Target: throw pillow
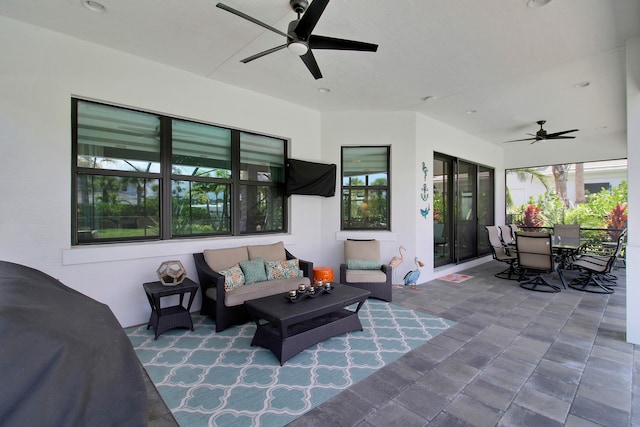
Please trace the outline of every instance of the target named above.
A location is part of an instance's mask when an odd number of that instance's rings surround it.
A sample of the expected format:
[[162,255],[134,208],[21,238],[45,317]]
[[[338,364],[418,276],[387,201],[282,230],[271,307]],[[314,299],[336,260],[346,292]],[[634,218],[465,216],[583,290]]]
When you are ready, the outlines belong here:
[[266,261],[265,264],[267,276],[267,280],[282,279],[296,277],[303,277],[303,272],[299,268],[299,263],[298,259],[290,259],[292,260],[272,261]]
[[238,264],[228,269],[218,272],[225,277],[225,281],[224,286],[226,292],[244,285],[245,281],[245,278],[241,268]]
[[245,284],[251,284],[257,282],[266,281],[267,277],[265,271],[265,266],[263,258],[256,258],[256,259],[247,261],[243,261],[239,263],[240,266],[245,277]]
[[347,259],[347,269],[362,270],[377,270],[381,268],[381,263],[372,260],[352,259]]

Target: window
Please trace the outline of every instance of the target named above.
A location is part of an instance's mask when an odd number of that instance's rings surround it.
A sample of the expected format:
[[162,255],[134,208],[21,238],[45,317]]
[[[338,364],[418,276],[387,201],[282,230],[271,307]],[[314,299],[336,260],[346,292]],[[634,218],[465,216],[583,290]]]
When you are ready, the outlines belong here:
[[367,147],[342,147],[342,215],[341,230],[358,230],[367,229],[390,230],[390,193],[389,172],[390,146],[369,146]]
[[287,147],[285,140],[226,128],[76,99],[72,99],[73,157],[73,245],[117,241],[162,240],[195,236],[238,235],[286,231],[286,215],[284,191],[284,170]]

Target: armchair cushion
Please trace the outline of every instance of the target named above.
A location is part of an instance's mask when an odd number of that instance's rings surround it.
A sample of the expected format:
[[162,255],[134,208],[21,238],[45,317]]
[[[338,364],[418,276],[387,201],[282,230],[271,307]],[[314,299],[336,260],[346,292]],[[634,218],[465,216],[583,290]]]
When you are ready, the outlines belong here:
[[379,269],[375,270],[367,270],[363,269],[357,270],[347,268],[346,273],[346,283],[384,283],[387,281],[387,277],[386,273]]
[[344,259],[349,260],[349,259],[366,260],[374,261],[380,263],[380,242],[376,240],[346,240],[344,243]]
[[347,269],[362,270],[380,270],[382,264],[378,261],[362,259],[347,259]]

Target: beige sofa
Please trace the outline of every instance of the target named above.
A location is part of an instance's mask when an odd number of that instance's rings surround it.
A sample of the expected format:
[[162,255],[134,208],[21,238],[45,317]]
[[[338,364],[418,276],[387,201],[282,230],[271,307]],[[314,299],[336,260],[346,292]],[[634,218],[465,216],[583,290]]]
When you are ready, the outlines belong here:
[[292,260],[296,258],[285,249],[283,241],[272,244],[264,245],[252,245],[229,248],[205,250],[201,253],[193,253],[202,294],[201,314],[210,315],[216,320],[216,331],[219,332],[234,324],[244,323],[249,320],[248,314],[244,306],[245,301],[281,293],[285,294],[290,290],[295,290],[301,284],[310,285],[310,279],[313,275],[313,263],[298,259],[299,268],[302,272],[303,277],[278,278],[246,284],[230,289],[225,290],[225,276],[220,273],[247,261],[255,260],[262,258],[264,262]]

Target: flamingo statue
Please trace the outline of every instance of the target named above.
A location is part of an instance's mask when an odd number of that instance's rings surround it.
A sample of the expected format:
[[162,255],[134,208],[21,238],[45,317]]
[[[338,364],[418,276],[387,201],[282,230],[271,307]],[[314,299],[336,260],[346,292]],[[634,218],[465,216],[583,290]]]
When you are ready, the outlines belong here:
[[417,289],[417,284],[416,286],[417,281],[420,276],[419,268],[423,267],[425,265],[415,256],[414,260],[416,267],[416,269],[408,272],[404,278],[404,285],[409,287],[415,290]]
[[[406,249],[404,246],[400,245],[398,249],[399,251],[400,256],[394,256],[389,263],[390,264],[388,265],[392,267],[393,275],[393,281],[394,283],[396,282],[395,278],[396,274],[396,267],[400,265],[404,260],[402,250],[406,251]],[[393,287],[401,287],[401,285],[397,285],[395,283]]]

